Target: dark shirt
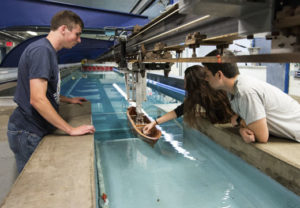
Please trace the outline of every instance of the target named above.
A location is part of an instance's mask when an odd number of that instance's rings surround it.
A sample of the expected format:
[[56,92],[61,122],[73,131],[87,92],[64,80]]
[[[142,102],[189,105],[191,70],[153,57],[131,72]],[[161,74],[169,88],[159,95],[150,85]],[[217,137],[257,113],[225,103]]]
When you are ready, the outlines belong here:
[[183,115],[184,111],[184,103],[183,103],[180,105],[175,109],[174,110],[177,116],[177,118],[181,117]]
[[58,69],[57,55],[55,50],[50,43],[48,39],[44,38],[41,38],[28,46],[24,51],[20,59],[18,67],[18,75],[17,86],[14,99],[14,101],[19,105],[10,118],[10,122],[14,123],[17,127],[23,130],[42,136],[51,132],[55,128],[40,115],[30,103],[30,79],[40,78],[45,79],[48,81],[46,96],[56,111],[58,111],[59,101],[60,86],[59,67]]

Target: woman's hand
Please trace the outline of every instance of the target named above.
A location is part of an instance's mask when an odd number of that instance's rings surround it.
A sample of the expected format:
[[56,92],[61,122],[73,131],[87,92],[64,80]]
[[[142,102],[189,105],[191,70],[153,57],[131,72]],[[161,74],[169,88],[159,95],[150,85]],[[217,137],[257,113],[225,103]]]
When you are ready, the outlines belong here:
[[236,114],[232,116],[231,119],[231,125],[234,127],[238,125],[237,121],[238,115]]
[[147,135],[151,133],[152,128],[154,128],[156,124],[156,122],[154,121],[146,125],[143,129],[143,133]]

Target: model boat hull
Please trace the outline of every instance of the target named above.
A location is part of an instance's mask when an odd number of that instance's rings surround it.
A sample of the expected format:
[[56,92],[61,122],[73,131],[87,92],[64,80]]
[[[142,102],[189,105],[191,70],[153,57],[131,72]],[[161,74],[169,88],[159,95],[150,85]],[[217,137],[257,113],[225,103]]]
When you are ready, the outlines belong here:
[[133,129],[141,138],[147,142],[152,143],[154,143],[158,141],[158,140],[161,136],[161,131],[155,127],[151,130],[150,134],[147,134],[147,135],[143,133],[143,129],[147,124],[151,123],[150,119],[145,115],[142,116],[142,123],[137,125],[136,120],[137,117],[136,108],[132,106],[127,109],[127,117]]

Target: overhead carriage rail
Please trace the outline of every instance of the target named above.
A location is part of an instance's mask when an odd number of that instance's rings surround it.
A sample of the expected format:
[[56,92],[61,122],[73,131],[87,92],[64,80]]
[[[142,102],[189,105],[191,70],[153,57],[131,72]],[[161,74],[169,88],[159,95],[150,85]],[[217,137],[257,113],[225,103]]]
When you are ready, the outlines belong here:
[[[280,35],[284,35],[286,30],[283,30],[280,23],[286,19],[292,19],[281,15],[282,11],[274,11],[273,0],[260,1],[260,11],[265,11],[267,16],[265,18],[269,25],[264,27],[260,25],[261,14],[257,17],[253,14],[249,14],[252,22],[251,29],[241,28],[245,16],[223,17],[219,17],[208,15],[199,15],[192,12],[182,12],[178,4],[176,4],[160,16],[149,23],[127,38],[126,43],[126,57],[127,61],[136,62],[134,61],[145,62],[213,62],[215,63],[220,62],[220,58],[213,57],[207,58],[202,58],[194,56],[187,58],[180,58],[175,59],[164,55],[170,51],[174,51],[179,54],[186,48],[193,48],[194,50],[202,45],[213,45],[222,50],[228,47],[235,40],[245,38],[251,38],[255,37],[256,33],[266,32],[266,39],[275,39]],[[296,41],[291,49],[282,53],[237,56],[235,57],[221,57],[221,62],[232,62],[275,63],[300,62],[299,38],[296,38]],[[109,51],[97,58],[96,61],[100,62],[105,61],[115,61],[119,63],[121,55],[121,44],[117,44]],[[290,24],[291,29],[298,27],[300,23]],[[275,17],[268,15],[275,12],[277,12],[277,19],[272,19]],[[300,15],[296,14],[291,18],[295,19]],[[157,44],[163,45],[157,49]],[[295,35],[294,32],[289,35]]]

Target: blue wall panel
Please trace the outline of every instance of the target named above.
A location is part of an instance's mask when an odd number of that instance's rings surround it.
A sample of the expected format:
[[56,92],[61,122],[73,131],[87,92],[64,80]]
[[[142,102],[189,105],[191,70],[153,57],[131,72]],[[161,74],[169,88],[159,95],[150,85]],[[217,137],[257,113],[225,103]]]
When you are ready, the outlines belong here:
[[[286,83],[286,63],[279,63],[281,64],[275,63],[263,63],[260,65],[267,66],[267,82],[277,87],[283,91],[287,91],[286,86],[287,88],[285,81]],[[260,49],[260,54],[264,54],[272,52],[271,51],[271,41],[264,38],[255,38],[253,41],[253,46],[255,47],[259,47]]]

